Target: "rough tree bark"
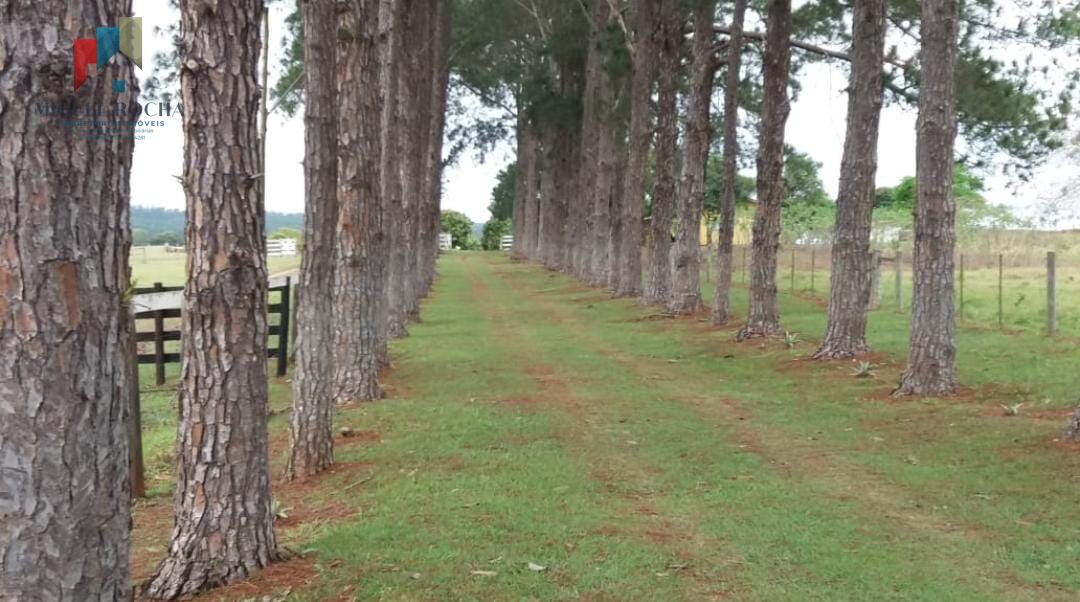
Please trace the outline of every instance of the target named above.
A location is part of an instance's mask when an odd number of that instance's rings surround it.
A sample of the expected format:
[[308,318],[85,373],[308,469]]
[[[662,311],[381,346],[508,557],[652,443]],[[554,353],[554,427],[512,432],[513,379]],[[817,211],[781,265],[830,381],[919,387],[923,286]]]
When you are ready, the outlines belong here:
[[428,117],[431,107],[430,65],[432,45],[431,29],[431,12],[437,5],[429,0],[412,7],[407,42],[408,55],[407,77],[411,111],[407,116],[405,132],[406,137],[403,173],[406,209],[402,226],[405,234],[403,273],[403,305],[401,309],[408,321],[418,321],[420,296],[418,279],[419,267],[417,250],[420,246],[423,182],[425,178],[427,131],[430,122]]
[[426,85],[431,87],[431,106],[426,118],[430,121],[427,128],[426,157],[423,176],[424,182],[421,200],[422,206],[421,213],[423,221],[420,244],[420,294],[426,296],[434,280],[436,259],[438,254],[438,241],[442,183],[442,159],[446,104],[449,78],[450,34],[452,7],[450,0],[436,0],[432,9],[431,27],[432,52]]
[[338,221],[335,250],[337,258],[334,298],[335,366],[334,401],[339,404],[377,399],[382,393],[378,380],[379,350],[384,335],[380,331],[383,315],[380,305],[384,304],[386,248],[381,212],[380,184],[382,113],[386,81],[380,78],[381,49],[379,7],[379,0],[351,0],[339,15],[337,59],[338,121]]
[[519,158],[518,168],[523,174],[525,187],[524,198],[524,222],[523,226],[524,250],[525,256],[536,261],[539,237],[540,207],[539,203],[538,142],[534,125],[527,119],[523,133],[526,142],[523,154]]
[[667,309],[673,314],[691,314],[702,307],[699,279],[699,236],[704,187],[704,177],[709,148],[710,129],[709,116],[715,67],[712,50],[713,44],[712,32],[715,4],[715,0],[696,0],[693,16],[694,37],[692,45],[691,82],[688,100],[682,174],[678,198],[677,214],[678,220],[677,236],[672,251],[672,287]]
[[671,234],[672,218],[675,202],[677,162],[678,118],[677,104],[679,67],[682,43],[683,20],[680,12],[675,9],[676,0],[662,0],[660,17],[662,32],[658,50],[658,90],[655,176],[651,198],[651,211],[648,262],[643,302],[649,304],[667,304],[671,286]]
[[526,179],[528,176],[525,167],[526,156],[528,117],[522,101],[518,98],[515,133],[516,150],[515,157],[514,194],[511,221],[513,241],[513,257],[520,260],[526,258],[525,220],[527,185]]
[[54,106],[73,101],[79,106],[132,101],[138,90],[117,96],[111,89],[112,78],[135,83],[130,62],[122,58],[88,78],[72,98],[72,39],[95,38],[94,25],[115,24],[130,13],[130,0],[83,1],[51,0],[4,5],[0,26],[0,213],[0,598],[15,600],[129,600],[128,558],[130,494],[128,452],[130,315],[123,298],[128,286],[129,227],[128,214],[132,137],[86,137],[86,130],[70,128],[34,112],[38,102]]
[[650,102],[656,69],[659,37],[657,9],[659,3],[655,0],[638,0],[635,4],[635,27],[630,88],[630,125],[625,187],[627,193],[618,199],[619,236],[614,239],[614,247],[612,293],[616,296],[638,296],[642,291],[641,246],[646,164],[653,134]]
[[[619,119],[613,126],[615,157],[615,164],[613,184],[610,196],[608,250],[607,255],[609,259],[607,288],[613,295],[620,285],[622,275],[618,261],[618,254],[624,235],[624,217],[620,208],[626,197],[626,180],[629,154],[627,147],[628,120],[619,115]],[[629,95],[629,78],[623,78],[617,97],[624,98]],[[641,281],[640,262],[638,262],[638,288]]]
[[402,13],[400,3],[395,0],[379,0],[378,9],[379,44],[378,57],[379,85],[383,92],[380,115],[380,130],[379,147],[381,151],[379,169],[379,212],[383,238],[387,243],[388,247],[379,266],[382,297],[377,305],[378,330],[376,336],[376,355],[380,367],[388,367],[390,363],[388,343],[392,330],[390,308],[394,305],[391,245],[395,235],[392,225],[400,220],[395,213],[401,209],[401,179],[397,176],[398,138],[399,126],[396,100],[401,49],[398,40],[402,27]]
[[262,0],[239,0],[210,11],[202,1],[181,1],[180,73],[185,141],[183,182],[187,200],[186,228],[187,278],[183,296],[181,327],[182,345],[175,522],[167,554],[145,590],[153,598],[172,599],[240,579],[271,562],[276,556],[267,454],[267,285],[257,119],[260,94],[255,69],[261,46],[260,18],[264,9]]
[[952,188],[956,126],[955,88],[958,6],[956,0],[922,0],[921,29],[919,111],[917,122],[917,147],[914,264],[914,288],[907,364],[894,395],[943,395],[951,393],[956,386],[955,369],[954,268],[955,224],[955,207]]
[[540,134],[542,165],[540,181],[540,215],[538,255],[541,262],[550,269],[562,270],[564,257],[565,227],[567,208],[565,198],[558,194],[559,181],[557,177],[560,133],[557,124],[543,120],[540,125]]
[[587,267],[582,270],[586,281],[596,286],[607,286],[609,277],[609,245],[612,192],[615,176],[616,146],[610,113],[614,98],[612,77],[605,65],[607,28],[614,17],[608,0],[597,0],[593,3],[592,26],[587,57],[583,112],[584,127],[582,135],[583,157],[587,162],[581,178],[588,187],[588,195],[581,199],[587,204],[582,208],[586,218],[580,222],[583,226],[581,243],[587,254]]
[[723,126],[723,183],[720,204],[718,229],[716,281],[712,314],[712,324],[725,325],[730,319],[730,292],[733,268],[733,247],[738,151],[738,118],[741,60],[743,45],[743,29],[747,0],[735,0],[728,43],[725,80]]
[[429,117],[431,125],[428,131],[429,139],[427,149],[428,157],[425,173],[426,182],[424,199],[425,207],[424,254],[421,268],[423,273],[423,292],[425,296],[432,285],[435,273],[435,264],[438,254],[438,235],[440,231],[440,217],[442,186],[443,145],[450,67],[450,43],[452,11],[453,3],[449,0],[437,0],[432,24],[434,45],[433,57],[431,65],[432,107]]
[[879,123],[883,97],[883,68],[885,32],[885,0],[856,0],[854,4],[850,79],[846,133],[839,186],[831,265],[829,308],[825,335],[813,358],[818,359],[849,358],[868,350],[865,337],[872,271],[870,243],[872,209],[874,199]]
[[290,442],[284,474],[286,479],[302,478],[317,474],[333,464],[332,400],[333,325],[334,245],[337,220],[337,119],[335,85],[335,40],[337,29],[337,10],[335,0],[308,0],[302,4],[305,65],[305,213],[304,250],[297,291],[295,371],[293,381],[293,406],[290,424]]
[[409,61],[414,52],[410,33],[415,24],[415,0],[382,0],[384,15],[388,3],[392,8],[392,22],[389,26],[388,41],[390,45],[388,63],[383,71],[389,74],[389,85],[383,97],[389,119],[384,114],[382,123],[383,157],[381,172],[386,205],[384,226],[387,239],[386,283],[385,298],[386,337],[399,338],[407,335],[405,310],[406,300],[407,260],[406,253],[410,207],[411,184],[415,179],[415,172],[409,171],[411,165],[409,128],[413,124],[416,107],[416,96]]
[[753,229],[750,294],[750,305],[746,323],[737,335],[738,341],[777,334],[781,330],[777,299],[776,273],[780,231],[780,216],[785,186],[783,163],[784,129],[789,112],[788,85],[790,58],[791,0],[769,0],[767,12],[766,46],[763,59],[763,102],[757,161],[757,204]]
[[[572,125],[566,124],[556,143],[555,188],[558,198],[562,200],[562,211],[559,215],[564,224],[564,244],[563,267],[564,271],[571,265],[571,261],[577,261],[579,268],[587,262],[586,246],[582,244],[583,238],[580,224],[571,223],[571,210],[580,204],[575,202],[574,195],[579,189],[581,150],[580,130],[575,129]],[[571,244],[571,232],[576,240]],[[580,120],[576,125],[580,128]]]
[[582,166],[574,211],[579,234],[586,239],[582,242],[581,262],[575,275],[586,282],[593,282],[593,249],[595,242],[592,228],[594,208],[596,203],[598,164],[597,153],[598,143],[596,132],[599,113],[597,106],[598,87],[600,83],[599,72],[602,67],[600,37],[608,9],[606,0],[592,1],[589,18],[589,38],[586,54],[584,87],[582,97]]

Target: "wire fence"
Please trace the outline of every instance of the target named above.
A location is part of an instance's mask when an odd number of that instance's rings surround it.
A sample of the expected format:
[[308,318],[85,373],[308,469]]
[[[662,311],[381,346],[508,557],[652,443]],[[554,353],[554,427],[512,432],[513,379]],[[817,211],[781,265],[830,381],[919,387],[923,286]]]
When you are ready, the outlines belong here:
[[[1080,255],[1032,249],[997,251],[991,248],[965,248],[956,250],[954,279],[957,319],[964,323],[1013,330],[1040,331],[1048,335],[1080,336]],[[828,300],[831,257],[831,246],[786,244],[780,247],[778,257],[777,288],[782,292]],[[909,310],[912,298],[912,269],[913,249],[909,243],[874,250],[876,269],[872,305],[880,309]],[[748,284],[751,252],[748,246],[736,246],[733,253],[734,266],[733,283]],[[704,277],[711,280],[716,248],[702,247]]]

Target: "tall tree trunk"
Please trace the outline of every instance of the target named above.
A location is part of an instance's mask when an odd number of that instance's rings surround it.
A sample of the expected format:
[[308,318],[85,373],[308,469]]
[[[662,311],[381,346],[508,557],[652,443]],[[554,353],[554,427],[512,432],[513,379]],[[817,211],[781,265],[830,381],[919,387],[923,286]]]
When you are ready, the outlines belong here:
[[517,102],[517,113],[515,133],[516,147],[514,182],[514,194],[511,221],[513,241],[513,258],[522,259],[526,257],[525,220],[527,185],[528,174],[525,165],[526,157],[528,118],[523,101],[519,98]]
[[435,263],[438,253],[438,236],[440,229],[440,212],[442,188],[442,159],[449,76],[450,41],[452,8],[452,0],[437,0],[431,25],[434,48],[428,84],[432,87],[432,107],[428,118],[431,123],[428,130],[427,163],[425,167],[424,220],[423,260],[422,265],[424,295],[430,289],[435,275]]
[[733,268],[733,253],[734,221],[736,206],[736,193],[738,146],[738,119],[741,60],[743,45],[743,29],[747,0],[735,0],[732,17],[730,37],[728,41],[725,81],[723,127],[723,183],[718,224],[718,247],[716,279],[712,317],[712,324],[725,325],[730,319],[730,292]]
[[908,361],[894,395],[942,395],[951,393],[956,386],[955,365],[954,277],[955,213],[952,185],[956,126],[955,89],[958,6],[956,0],[922,0],[921,30],[919,112],[917,123],[917,198],[915,212],[914,287]]
[[382,393],[378,378],[380,348],[385,335],[381,333],[386,273],[387,246],[384,234],[380,183],[382,116],[386,79],[380,77],[380,65],[385,54],[380,47],[379,0],[351,0],[340,14],[337,55],[338,123],[338,221],[335,252],[337,257],[333,316],[335,327],[335,403],[344,403],[377,399]]
[[715,0],[697,0],[694,10],[694,38],[692,48],[692,74],[687,110],[682,177],[678,199],[678,229],[672,257],[673,280],[668,310],[676,314],[691,314],[702,307],[699,279],[699,242],[705,171],[709,149],[710,127],[709,116],[715,66],[712,54]]
[[661,0],[661,16],[662,38],[659,45],[656,159],[655,176],[651,198],[651,212],[649,242],[648,267],[643,302],[650,304],[667,304],[671,289],[671,231],[676,189],[678,124],[677,98],[678,94],[678,77],[683,31],[683,21],[680,12],[675,9],[676,0]]
[[[563,267],[564,271],[576,261],[578,274],[586,262],[585,246],[582,242],[584,230],[580,227],[580,223],[573,223],[570,210],[580,209],[580,203],[576,202],[575,194],[579,188],[579,168],[581,156],[581,144],[580,131],[572,127],[561,126],[565,128],[558,138],[556,145],[556,170],[555,179],[556,193],[561,202],[561,218],[564,224],[563,248],[565,252]],[[580,215],[579,211],[574,215]]]
[[612,112],[615,97],[613,79],[607,65],[607,31],[615,16],[608,0],[596,0],[593,4],[592,19],[593,27],[589,42],[583,103],[583,119],[587,119],[583,133],[583,155],[589,163],[582,178],[589,186],[588,195],[584,200],[587,205],[584,209],[586,227],[582,234],[582,244],[588,253],[586,275],[588,283],[599,286],[608,286],[610,265],[609,248],[612,193],[615,182],[616,156],[617,151]]
[[394,305],[392,247],[396,234],[392,226],[400,221],[398,213],[401,209],[401,179],[398,175],[399,136],[400,128],[397,105],[400,63],[402,51],[400,39],[404,19],[402,6],[399,0],[379,0],[378,6],[379,48],[378,61],[379,85],[383,93],[380,114],[379,212],[382,235],[388,246],[380,266],[381,297],[376,307],[377,311],[378,329],[376,337],[376,354],[379,367],[388,367],[390,363],[388,343],[394,332],[391,309]]
[[545,120],[540,124],[543,165],[541,174],[540,191],[541,200],[539,234],[539,259],[548,269],[558,270],[563,268],[565,233],[566,199],[559,194],[558,170],[559,152],[558,145],[560,137],[557,124]]
[[525,257],[534,260],[538,259],[537,253],[539,237],[540,211],[539,196],[539,172],[538,143],[535,126],[531,121],[527,119],[523,133],[526,142],[523,155],[519,159],[519,168],[524,174],[525,181],[524,206],[523,212],[524,216],[523,232]]
[[885,0],[856,0],[854,6],[852,44],[852,58],[845,143],[841,169],[832,255],[828,317],[825,335],[814,357],[818,359],[849,358],[868,350],[865,336],[872,270],[870,243],[872,210],[874,201],[879,123],[883,97],[883,66],[885,31]]
[[[611,187],[608,193],[608,252],[607,287],[613,296],[619,289],[623,274],[619,264],[619,254],[625,234],[626,224],[621,210],[626,198],[626,170],[630,155],[626,137],[630,129],[630,114],[621,105],[620,99],[630,96],[631,77],[623,77],[612,81],[612,85],[619,85],[618,90],[612,90],[608,112],[607,134],[611,142],[611,150],[616,157],[611,162],[616,165],[611,177]],[[638,257],[637,264],[637,286],[639,291],[642,280],[642,265]]]
[[410,171],[411,166],[409,129],[416,110],[415,91],[409,63],[414,52],[410,34],[415,25],[416,0],[392,0],[394,15],[390,33],[391,47],[390,61],[391,85],[384,97],[392,112],[389,129],[383,130],[384,150],[388,155],[384,158],[382,176],[385,180],[386,200],[386,218],[384,224],[386,230],[388,250],[386,300],[387,333],[388,338],[399,338],[407,335],[405,310],[406,300],[407,241],[411,194],[411,186],[416,174]]
[[181,1],[182,28],[180,74],[184,113],[185,154],[184,175],[188,219],[185,232],[188,277],[184,292],[181,323],[182,351],[175,521],[168,552],[145,591],[150,597],[171,599],[237,580],[268,564],[276,555],[267,458],[267,276],[258,145],[257,109],[260,95],[255,71],[261,45],[259,25],[264,8],[261,0],[242,0],[207,11],[204,2]]
[[770,0],[768,5],[766,43],[763,61],[763,102],[757,161],[757,206],[753,228],[750,293],[750,306],[746,323],[737,335],[738,340],[767,336],[779,333],[780,329],[776,281],[777,253],[779,245],[781,208],[785,187],[783,168],[784,131],[790,108],[788,97],[788,83],[790,59],[791,0]]
[[[130,237],[128,215],[132,138],[123,136],[95,138],[34,113],[37,104],[55,105],[72,101],[72,75],[61,65],[71,65],[72,39],[95,38],[94,25],[115,24],[130,13],[130,0],[76,1],[44,0],[32,3],[5,4],[0,29],[0,231],[0,597],[13,600],[121,600],[130,598],[128,567],[130,489],[128,435],[130,380],[128,354],[131,318],[123,296],[128,287]],[[111,90],[111,76],[135,84],[130,63],[122,57],[105,72],[89,77],[73,97],[79,107],[134,101],[137,89],[118,95]]]
[[648,153],[652,139],[652,124],[650,103],[657,62],[658,36],[657,0],[638,0],[635,5],[635,30],[630,102],[630,129],[627,164],[626,194],[620,205],[621,236],[617,240],[617,251],[614,268],[618,273],[613,292],[615,296],[636,296],[641,294],[642,282],[641,248],[642,236],[642,221],[645,187],[645,175]]
[[304,248],[297,292],[295,372],[293,382],[293,408],[290,423],[290,442],[285,471],[285,479],[302,478],[316,474],[333,464],[332,393],[334,252],[337,221],[337,119],[335,85],[335,40],[337,29],[337,8],[334,0],[309,0],[302,4],[305,68],[305,217]]
[[428,117],[431,108],[430,63],[432,44],[430,25],[432,9],[437,6],[429,0],[414,6],[411,12],[407,46],[408,50],[408,79],[411,112],[407,116],[405,132],[406,137],[406,151],[403,174],[405,186],[406,209],[403,227],[405,234],[403,273],[403,304],[402,311],[409,321],[419,321],[418,249],[420,238],[421,194],[427,153],[426,149]]
[[[614,140],[614,167],[609,205],[608,266],[607,288],[614,295],[620,285],[622,274],[618,261],[621,242],[624,236],[625,224],[621,210],[626,194],[626,182],[629,154],[627,146],[628,124],[628,115],[624,110],[613,107],[611,116],[614,121],[611,127]],[[615,96],[619,98],[625,98],[629,95],[630,79],[623,77],[619,83],[621,87]],[[641,273],[639,260],[637,281],[640,289]]]

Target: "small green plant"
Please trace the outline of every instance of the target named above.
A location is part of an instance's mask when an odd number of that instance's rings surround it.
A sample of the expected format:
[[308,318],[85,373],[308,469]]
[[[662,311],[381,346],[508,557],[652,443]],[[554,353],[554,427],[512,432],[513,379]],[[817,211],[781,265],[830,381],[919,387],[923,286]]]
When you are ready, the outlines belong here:
[[1021,407],[1025,404],[1021,403],[1011,405],[1003,404],[998,404],[1002,407],[1005,416],[1019,416]]
[[784,342],[785,346],[789,349],[793,349],[800,341],[798,334],[787,331],[785,331],[784,336]]
[[868,378],[873,376],[872,364],[867,361],[859,361],[857,364],[853,375],[858,378]]
[[129,305],[134,295],[134,291],[137,287],[138,281],[137,279],[131,279],[128,286],[121,295],[121,304],[125,306]]
[[275,499],[271,503],[271,510],[274,517],[278,519],[287,519],[289,511],[291,511],[291,508],[285,508],[280,501]]

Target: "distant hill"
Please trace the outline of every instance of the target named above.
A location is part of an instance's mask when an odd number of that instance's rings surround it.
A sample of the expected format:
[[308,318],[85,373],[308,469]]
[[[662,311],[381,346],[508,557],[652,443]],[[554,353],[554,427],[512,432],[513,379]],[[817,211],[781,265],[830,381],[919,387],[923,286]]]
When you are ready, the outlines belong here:
[[[131,221],[133,244],[139,246],[150,244],[182,244],[185,221],[185,213],[181,210],[135,206],[131,206]],[[266,217],[266,231],[271,232],[280,228],[288,228],[303,229],[303,213],[281,213],[267,212]]]

